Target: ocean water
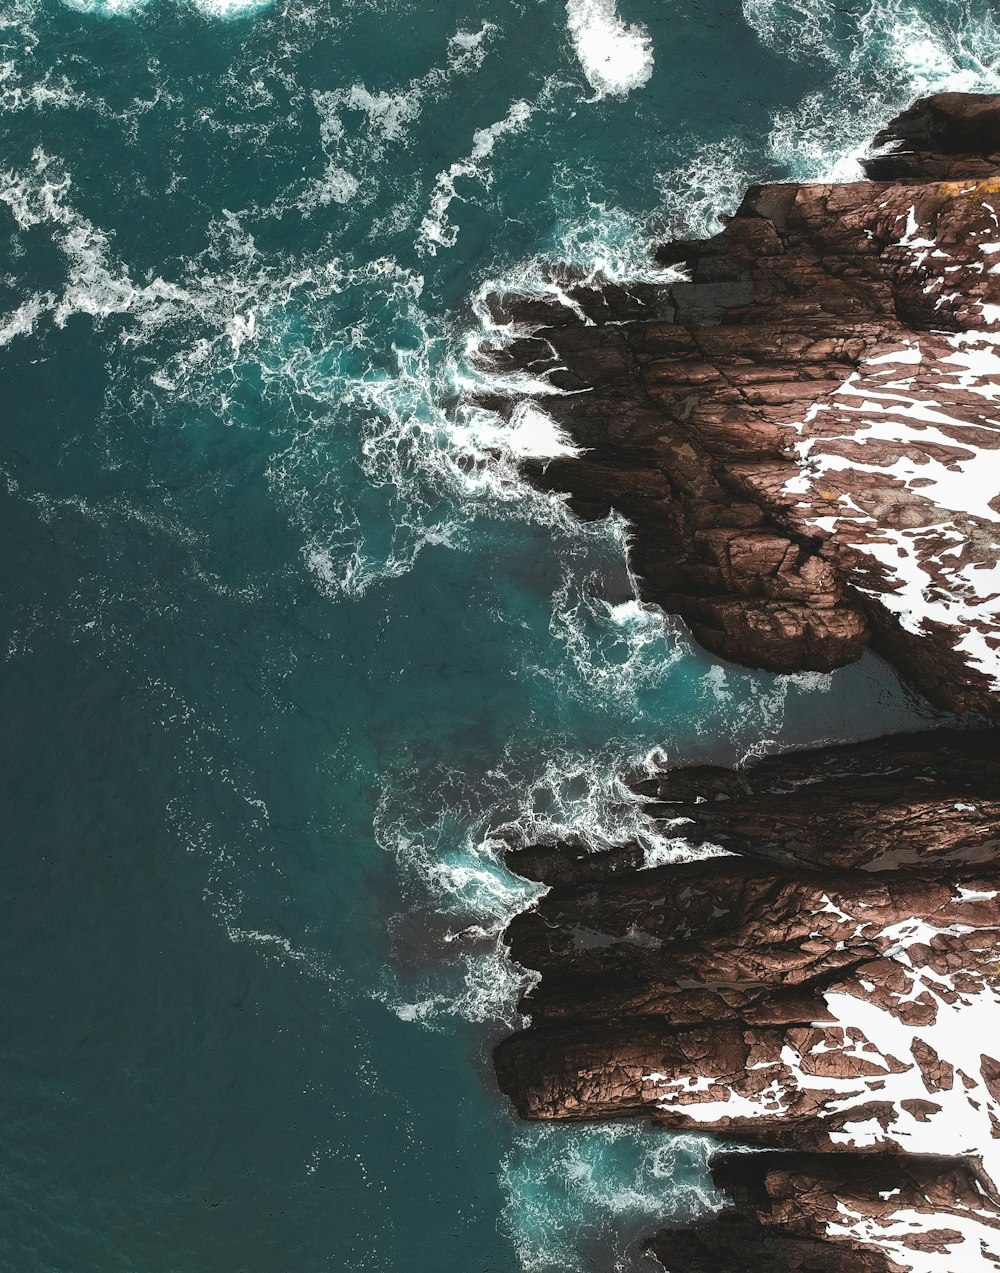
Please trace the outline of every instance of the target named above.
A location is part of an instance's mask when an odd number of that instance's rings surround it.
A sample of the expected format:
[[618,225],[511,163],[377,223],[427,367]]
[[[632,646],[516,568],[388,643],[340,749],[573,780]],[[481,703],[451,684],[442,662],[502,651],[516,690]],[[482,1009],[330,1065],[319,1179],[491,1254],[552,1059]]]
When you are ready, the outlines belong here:
[[0,1119],[0,1270],[16,1273],[566,1273],[639,1267],[635,1234],[712,1206],[702,1139],[660,1137],[639,1126],[582,1129],[519,1126],[491,1083],[489,1045],[514,1023],[523,976],[504,959],[499,932],[534,893],[500,866],[498,831],[645,835],[652,861],[691,851],[651,831],[622,797],[618,773],[656,749],[672,757],[735,760],[753,751],[925,725],[932,717],[874,657],[829,676],[776,677],[726,666],[698,651],[682,627],[632,600],[619,521],[582,525],[518,480],[517,457],[566,446],[539,414],[507,424],[467,401],[489,383],[470,352],[489,330],[483,298],[493,285],[551,288],[545,264],[564,260],[602,277],[653,277],[648,248],[661,234],[710,232],[752,179],[856,175],[855,154],[874,129],[923,91],[997,88],[1000,12],[979,0],[463,0],[65,0],[4,0],[0,9],[0,442],[3,833]]

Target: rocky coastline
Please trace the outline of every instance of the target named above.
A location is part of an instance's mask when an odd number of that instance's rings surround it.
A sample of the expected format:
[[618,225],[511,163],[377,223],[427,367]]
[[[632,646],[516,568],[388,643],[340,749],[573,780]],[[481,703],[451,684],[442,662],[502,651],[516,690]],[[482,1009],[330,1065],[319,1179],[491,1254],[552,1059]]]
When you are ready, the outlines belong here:
[[669,242],[656,252],[661,264],[678,269],[678,282],[630,287],[565,282],[555,299],[494,296],[493,313],[511,339],[482,355],[494,369],[543,375],[554,392],[534,402],[556,421],[580,453],[526,464],[527,477],[542,487],[569,494],[574,511],[591,518],[616,508],[633,526],[631,558],[643,598],[681,616],[704,647],[730,660],[775,671],[828,670],[854,660],[869,644],[898,666],[932,701],[949,710],[996,711],[1000,681],[1000,496],[983,474],[1000,452],[998,325],[1000,306],[1000,171],[974,147],[1000,135],[1000,98],[942,95],[912,108],[877,139],[890,155],[868,161],[869,172],[905,171],[905,176],[835,186],[786,184],[752,187],[722,233],[705,242]]
[[630,560],[643,599],[681,617],[708,651],[740,663],[784,672],[834,669],[873,647],[935,705],[966,716],[962,727],[760,758],[735,770],[703,765],[633,773],[628,783],[653,823],[704,852],[696,861],[651,866],[639,842],[596,853],[580,842],[511,846],[507,865],[550,890],[507,928],[510,957],[539,976],[521,1004],[530,1024],[495,1048],[496,1078],[524,1119],[647,1119],[665,1130],[714,1132],[727,1141],[712,1170],[733,1206],[691,1229],[653,1234],[648,1250],[668,1272],[962,1273],[1000,1268],[1000,735],[993,730],[1000,694],[1000,97],[947,94],[919,102],[876,137],[864,180],[845,185],[756,186],[714,240],[665,244],[656,253],[674,281],[623,287],[564,279],[555,299],[495,296],[492,310],[508,336],[482,355],[498,371],[529,372],[554,390],[528,401],[512,391],[505,410],[545,410],[577,448],[575,453],[525,465],[530,481],[566,495],[580,517],[620,513],[631,523]]

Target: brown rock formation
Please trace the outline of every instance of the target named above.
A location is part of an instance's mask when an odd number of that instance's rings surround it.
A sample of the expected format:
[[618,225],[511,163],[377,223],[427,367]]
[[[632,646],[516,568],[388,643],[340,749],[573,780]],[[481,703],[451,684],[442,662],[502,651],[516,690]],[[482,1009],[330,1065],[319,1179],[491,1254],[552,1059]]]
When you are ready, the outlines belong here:
[[1000,482],[988,476],[1000,444],[995,398],[1000,397],[1000,360],[993,345],[1000,311],[1000,185],[996,159],[1000,99],[942,95],[918,104],[878,139],[896,148],[868,163],[873,179],[840,186],[769,185],[752,188],[723,232],[710,241],[669,243],[657,252],[662,265],[679,267],[678,281],[658,286],[564,286],[557,302],[494,297],[496,317],[511,321],[511,342],[485,354],[494,367],[544,373],[555,391],[541,403],[583,452],[526,465],[533,482],[568,494],[581,516],[600,516],[615,507],[635,524],[631,561],[646,599],[682,616],[705,647],[735,661],[779,671],[832,668],[856,658],[870,641],[940,705],[995,711],[999,681]]
[[946,93],[919,101],[876,136],[873,144],[883,152],[867,160],[865,165],[868,176],[876,181],[925,180],[963,180],[971,176],[988,177],[1000,170],[1000,102],[995,95]]
[[[599,890],[554,890],[533,910],[515,919],[508,931],[512,957],[543,976],[525,1003],[532,1028],[501,1045],[496,1054],[498,1077],[525,1117],[593,1119],[640,1113],[677,1129],[695,1130],[706,1121],[729,1134],[798,1146],[826,1144],[849,1124],[865,1121],[877,1104],[927,1095],[911,1045],[949,1015],[943,1008],[988,993],[995,967],[1000,904],[993,874],[960,872],[944,883],[916,874],[762,871],[739,860],[723,858],[682,866],[664,867],[609,881]],[[853,998],[893,1020],[873,1021],[885,1037],[907,1037],[903,1056],[887,1053],[852,1022]],[[909,1071],[910,1085],[888,1084],[888,1076]],[[887,1105],[888,1123],[900,1121]]]
[[[995,864],[1000,854],[1000,735],[990,730],[940,730],[930,734],[898,735],[854,745],[804,750],[767,757],[740,771],[704,764],[632,776],[632,789],[648,800],[647,811],[661,819],[682,819],[685,838],[786,866],[829,866],[885,871],[901,864]],[[521,870],[512,856],[512,869]]]
[[[922,1253],[944,1257],[943,1267],[962,1269],[962,1243],[971,1233],[1000,1226],[1000,1213],[969,1164],[930,1157],[889,1158],[881,1156],[785,1154],[719,1155],[712,1165],[716,1185],[734,1197],[735,1207],[689,1230],[663,1230],[650,1241],[649,1250],[668,1273],[786,1273],[790,1268],[806,1273],[891,1273],[920,1261]],[[899,1230],[889,1247],[866,1240],[864,1220],[875,1221],[881,1233]],[[925,1216],[928,1222],[916,1230],[895,1218],[907,1214]]]
[[[583,858],[579,844],[520,849],[508,857],[535,878],[557,881],[546,896],[512,922],[507,933],[512,959],[542,975],[521,1005],[532,1024],[496,1047],[495,1066],[500,1085],[527,1119],[585,1120],[642,1116],[672,1131],[712,1130],[728,1138],[796,1151],[787,1162],[763,1156],[726,1169],[760,1176],[737,1210],[653,1249],[691,1260],[682,1269],[915,1270],[921,1273],[1000,1268],[1000,1217],[993,1182],[1000,1174],[1000,1061],[994,1026],[1000,1017],[1000,885],[996,876],[1000,813],[996,735],[983,731],[940,732],[769,757],[738,772],[703,765],[632,778],[633,787],[673,829],[679,816],[690,841],[723,844],[740,853],[641,870],[639,846],[623,846],[605,861]],[[746,1240],[757,1264],[707,1263],[730,1242]],[[861,1150],[874,1157],[857,1172],[826,1158]],[[928,1155],[947,1158],[932,1183]]]
[[[736,1205],[689,1231],[658,1234],[649,1248],[669,1272],[967,1273],[1000,1269],[1000,989],[1000,756],[995,735],[982,730],[928,734],[770,757],[737,771],[701,766],[634,774],[630,785],[665,831],[717,856],[647,870],[640,842],[592,855],[585,843],[510,846],[508,865],[551,890],[507,929],[512,958],[541,975],[522,1003],[531,1025],[496,1047],[496,1076],[524,1118],[581,1120],[643,1116],[666,1130],[715,1132],[770,1149],[718,1158],[714,1174]],[[939,705],[995,713],[1000,699],[1000,133],[1000,97],[946,94],[917,103],[878,137],[865,182],[753,187],[722,233],[706,242],[664,244],[656,255],[674,279],[660,285],[588,286],[562,277],[552,300],[493,298],[511,339],[483,355],[499,370],[529,370],[553,388],[540,402],[579,450],[526,466],[537,485],[567,494],[581,517],[620,511],[635,527],[629,554],[644,598],[682,616],[706,648],[737,661],[778,671],[835,668],[873,644]]]

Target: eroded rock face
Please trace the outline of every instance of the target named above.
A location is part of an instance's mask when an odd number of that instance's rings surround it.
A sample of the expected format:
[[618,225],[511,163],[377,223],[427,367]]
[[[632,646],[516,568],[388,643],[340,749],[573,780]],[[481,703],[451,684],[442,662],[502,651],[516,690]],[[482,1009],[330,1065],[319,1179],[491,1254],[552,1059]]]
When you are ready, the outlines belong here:
[[942,95],[917,104],[878,139],[896,148],[867,165],[874,179],[845,185],[772,185],[752,188],[723,232],[710,241],[669,243],[657,253],[662,264],[678,268],[677,282],[628,288],[565,286],[553,302],[494,297],[495,314],[510,323],[511,343],[484,354],[495,367],[546,376],[554,392],[540,401],[582,452],[528,463],[529,476],[541,486],[568,493],[581,516],[600,516],[615,507],[635,524],[632,559],[645,598],[681,615],[705,647],[732,660],[777,671],[826,670],[854,659],[872,642],[940,705],[996,711],[1000,681],[1000,422],[1000,210],[998,99]]
[[970,1164],[935,1158],[764,1153],[753,1155],[721,1155],[712,1164],[716,1184],[734,1198],[735,1207],[689,1230],[664,1230],[653,1238],[648,1248],[668,1273],[777,1273],[795,1269],[803,1273],[890,1273],[916,1265],[947,1273],[984,1266],[982,1252],[975,1249],[983,1235],[1000,1227],[1000,1210]]
[[[512,958],[541,975],[522,1004],[531,1024],[495,1049],[497,1079],[526,1119],[645,1118],[667,1130],[714,1132],[770,1151],[726,1157],[715,1168],[735,1207],[690,1231],[657,1235],[650,1249],[670,1272],[956,1273],[1000,1269],[1000,881],[1000,757],[995,734],[980,730],[919,735],[772,757],[736,771],[705,766],[636,773],[628,781],[660,828],[715,856],[651,870],[639,841],[595,856],[584,842],[511,846],[507,864],[551,890],[507,929]],[[657,257],[675,281],[624,288],[561,281],[551,300],[494,297],[511,339],[484,354],[498,370],[528,371],[553,389],[538,399],[579,450],[527,465],[536,484],[568,494],[581,517],[621,511],[634,525],[630,554],[645,599],[682,616],[705,647],[737,661],[778,671],[829,670],[877,647],[941,706],[996,713],[1000,694],[1000,97],[941,95],[916,104],[880,136],[864,182],[753,187],[724,231],[709,242],[664,244]]]
[[870,158],[865,165],[868,175],[875,180],[962,180],[972,175],[988,177],[1000,169],[1000,102],[995,95],[947,93],[919,101],[875,137],[874,146],[884,151],[878,157]]
[[[1000,1268],[995,1181],[1000,1181],[1000,889],[997,877],[1000,825],[995,734],[940,732],[769,757],[737,772],[704,765],[631,778],[653,815],[673,825],[679,816],[691,843],[712,842],[740,852],[643,870],[637,846],[623,846],[606,864],[583,860],[579,844],[513,851],[509,858],[555,886],[507,929],[512,959],[541,975],[522,1005],[532,1024],[497,1046],[494,1059],[499,1082],[525,1118],[580,1120],[642,1116],[673,1132],[697,1130],[819,1156],[806,1174],[777,1170],[758,1181],[769,1201],[755,1221],[746,1210],[690,1236],[691,1250],[734,1239],[754,1220],[761,1263],[738,1268],[913,1270],[918,1273]],[[905,1157],[906,1164],[877,1168],[904,1177],[902,1194],[872,1192],[862,1172],[847,1193],[835,1186],[843,1167],[822,1164],[824,1156],[858,1152]],[[915,1188],[923,1168],[910,1155],[946,1157],[955,1180],[975,1180],[975,1202]],[[864,1262],[844,1263],[847,1250],[867,1252]]]
[[1000,1066],[983,1052],[1000,1011],[995,990],[1000,903],[991,875],[963,873],[944,883],[917,875],[775,873],[723,858],[692,866],[659,868],[605,884],[598,893],[556,890],[510,927],[512,958],[543,975],[525,1004],[533,1027],[499,1047],[497,1073],[525,1117],[593,1119],[640,1113],[682,1131],[703,1127],[795,1146],[889,1142],[905,1150],[970,1152],[1000,1131],[983,1066]]

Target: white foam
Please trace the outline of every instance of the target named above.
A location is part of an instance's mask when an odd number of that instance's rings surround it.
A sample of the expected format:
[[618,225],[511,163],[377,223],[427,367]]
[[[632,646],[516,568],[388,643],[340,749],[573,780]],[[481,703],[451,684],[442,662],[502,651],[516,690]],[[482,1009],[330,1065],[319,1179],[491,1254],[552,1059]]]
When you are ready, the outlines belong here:
[[567,0],[568,28],[576,54],[586,77],[598,99],[607,96],[623,96],[646,83],[653,73],[654,60],[651,39],[646,28],[639,24],[625,24],[616,12],[616,0]]
[[437,969],[415,985],[401,975],[382,997],[404,1019],[427,1024],[453,1014],[475,1021],[519,1022],[516,1003],[535,978],[508,960],[501,938],[510,921],[546,891],[544,887],[511,875],[501,863],[507,843],[548,843],[577,834],[597,852],[627,841],[639,841],[651,855],[666,855],[668,841],[674,849],[670,860],[690,860],[712,855],[713,849],[679,842],[656,827],[620,776],[644,759],[619,741],[592,751],[578,751],[549,742],[532,770],[530,758],[505,751],[474,786],[463,776],[460,799],[455,793],[455,775],[423,764],[385,784],[375,820],[378,843],[396,858],[410,906],[430,908],[449,919],[448,950]]
[[[398,984],[386,991],[385,1000],[403,1018],[428,1024],[448,1015],[517,1023],[517,1000],[533,979],[506,959],[501,936],[515,914],[533,904],[544,888],[511,876],[501,864],[507,843],[551,844],[574,836],[598,853],[627,842],[640,845],[646,867],[721,855],[719,846],[687,839],[683,822],[653,822],[622,776],[645,767],[652,773],[666,758],[661,753],[643,754],[625,731],[625,739],[614,737],[606,746],[578,750],[549,738],[536,758],[507,748],[475,784],[463,774],[457,796],[454,773],[435,775],[427,763],[394,778],[384,789],[375,825],[380,845],[396,857],[411,905],[428,907],[451,918],[452,944],[449,957],[417,986]],[[586,708],[602,701],[634,729],[641,690],[662,689],[691,650],[689,639],[657,612],[632,600],[614,604],[587,595],[581,584],[581,560],[569,541],[563,582],[553,598],[553,634],[568,643],[570,661],[555,659],[533,669],[536,676],[557,679],[559,699],[577,696]],[[790,695],[825,693],[833,678],[819,674],[782,678],[738,672],[739,688],[729,686],[724,668],[716,667],[698,681],[700,733],[733,738],[735,750],[758,754],[774,747],[761,738],[763,729],[779,730]],[[601,533],[599,527],[576,526],[581,535]]]
[[510,423],[503,431],[504,441],[513,455],[520,457],[550,458],[579,455],[580,451],[547,413],[531,402],[525,402],[518,405],[512,415]]
[[353,174],[333,162],[328,162],[323,175],[307,185],[303,193],[296,202],[298,207],[307,214],[320,207],[335,203],[343,205],[348,203],[358,194],[359,182]]
[[125,16],[138,12],[145,8],[150,0],[63,0],[64,4],[69,8],[100,17],[114,17]]
[[[508,960],[501,937],[510,920],[546,890],[510,874],[501,864],[500,845],[485,832],[483,817],[433,791],[433,773],[424,767],[398,776],[383,791],[373,824],[379,844],[396,858],[410,905],[430,908],[452,920],[445,941],[454,947],[449,960],[415,987],[410,979],[388,988],[379,995],[402,1020],[428,1024],[443,1016],[459,1016],[471,1021],[519,1023],[515,1004],[534,978]],[[438,797],[438,813],[422,820],[430,798]],[[441,786],[447,792],[450,775],[442,775]]]
[[1000,29],[990,8],[973,0],[953,0],[947,23],[931,22],[912,0],[879,0],[850,12],[833,0],[743,0],[744,18],[765,43],[793,59],[823,60],[833,68],[832,79],[822,90],[808,93],[796,107],[775,114],[769,144],[775,160],[794,180],[857,181],[862,175],[858,159],[866,152],[875,133],[919,97],[944,91],[987,92],[1000,89]]
[[[205,17],[225,21],[248,16],[271,5],[272,0],[183,0]],[[145,9],[151,0],[61,0],[68,7],[89,14],[108,18],[129,16]]]
[[640,216],[612,204],[592,198],[585,190],[581,193],[578,176],[572,165],[562,164],[555,170],[556,186],[553,195],[553,207],[557,218],[551,242],[546,248],[546,260],[537,262],[532,280],[532,264],[527,262],[518,269],[519,285],[530,293],[545,292],[545,279],[553,276],[553,261],[580,272],[584,283],[618,282],[627,285],[641,282],[664,283],[678,280],[679,274],[675,268],[657,266],[650,245],[661,237],[664,219],[660,208],[650,215]]
[[[476,32],[460,29],[448,40],[445,61],[398,87],[373,89],[360,81],[334,90],[313,90],[311,97],[319,122],[320,141],[325,159],[324,174],[309,181],[298,195],[287,195],[277,200],[268,211],[277,216],[294,208],[308,215],[318,208],[333,203],[345,204],[356,198],[363,186],[374,191],[391,152],[408,145],[410,130],[428,103],[438,99],[456,78],[474,73],[482,65],[498,27],[486,20]],[[356,125],[358,115],[363,123],[359,131]]]
[[[638,1252],[633,1245],[656,1224],[689,1224],[723,1205],[724,1199],[714,1191],[708,1171],[708,1159],[713,1143],[695,1135],[675,1136],[632,1123],[579,1127],[551,1125],[523,1130],[502,1164],[501,1185],[507,1198],[502,1222],[515,1245],[520,1265],[528,1273],[576,1273],[586,1268],[631,1269]],[[595,1247],[600,1249],[599,1261],[594,1260]]]
[[754,175],[743,143],[737,138],[727,143],[698,147],[690,161],[658,175],[657,182],[660,189],[665,227],[670,236],[683,239],[711,237],[723,228],[723,217],[736,211]]
[[[537,676],[559,682],[561,695],[588,702],[595,696],[611,695],[619,708],[639,714],[639,695],[666,683],[672,669],[690,653],[689,640],[678,622],[655,607],[643,604],[636,599],[615,604],[591,593],[576,561],[570,558],[559,586],[553,594],[550,632],[564,647],[570,661],[536,668]],[[623,555],[627,550],[627,523],[617,517],[608,527],[610,533],[617,534]]]
[[233,20],[238,18],[247,17],[260,10],[267,8],[273,0],[190,0],[194,7],[204,16],[221,20]]
[[[257,333],[253,307],[246,304],[250,294],[267,282],[256,278],[250,285],[237,278],[205,275],[176,282],[157,277],[142,286],[134,282],[127,268],[114,258],[111,236],[75,210],[70,200],[72,179],[65,167],[39,147],[33,154],[33,170],[19,173],[10,171],[0,173],[0,203],[6,204],[21,230],[47,226],[65,261],[66,275],[61,292],[36,295],[24,301],[15,313],[0,321],[0,343],[31,333],[44,318],[61,328],[75,314],[87,315],[99,323],[113,315],[128,315],[135,327],[121,336],[122,343],[135,343],[195,315],[214,333],[196,340],[186,355],[194,364],[205,361],[214,347],[223,346],[231,353],[252,342]],[[277,287],[286,294],[295,282],[286,276]]]
[[512,103],[504,117],[487,127],[474,131],[471,149],[467,157],[451,164],[448,169],[439,172],[429,210],[421,224],[418,243],[425,251],[433,255],[437,253],[439,247],[451,247],[457,242],[458,227],[450,224],[448,214],[451,203],[459,197],[455,182],[460,178],[470,178],[488,184],[490,180],[489,173],[483,163],[492,153],[498,140],[505,135],[522,131],[534,112],[534,107],[526,101],[519,100]]
[[[64,109],[81,105],[84,99],[65,75],[59,76],[51,70],[45,72],[41,79],[29,83],[15,60],[0,61],[0,107],[5,113],[26,110]],[[13,25],[8,18],[7,26]]]

